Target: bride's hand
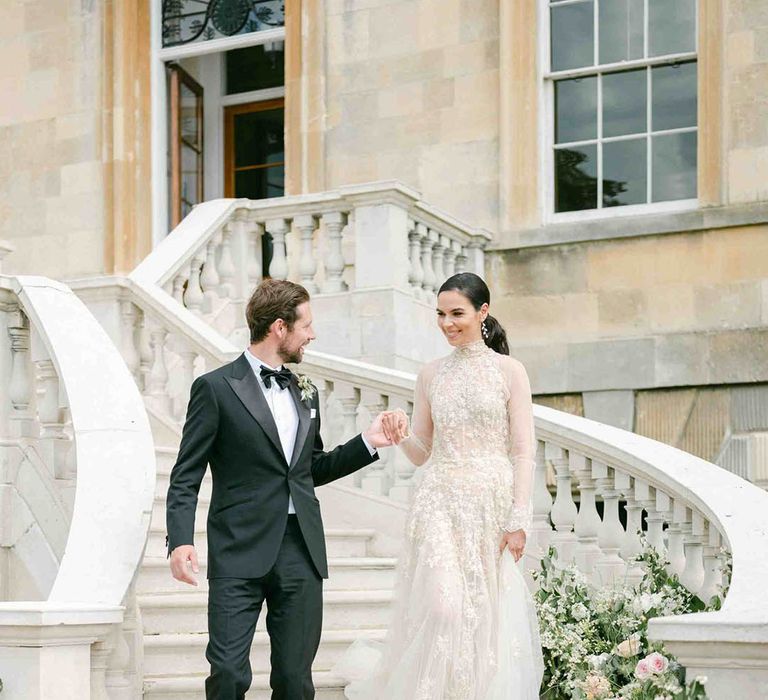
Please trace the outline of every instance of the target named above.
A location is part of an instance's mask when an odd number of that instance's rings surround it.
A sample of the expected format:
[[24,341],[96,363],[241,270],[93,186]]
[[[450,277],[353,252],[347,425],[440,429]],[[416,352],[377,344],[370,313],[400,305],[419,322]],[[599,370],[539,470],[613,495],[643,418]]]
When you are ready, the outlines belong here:
[[393,411],[387,411],[382,414],[382,422],[385,430],[391,437],[392,443],[396,445],[409,436],[408,425],[408,417],[402,409],[397,409]]
[[504,549],[508,547],[516,562],[519,561],[523,554],[526,542],[526,534],[524,530],[520,529],[512,532],[504,532],[499,547],[501,553],[503,553]]

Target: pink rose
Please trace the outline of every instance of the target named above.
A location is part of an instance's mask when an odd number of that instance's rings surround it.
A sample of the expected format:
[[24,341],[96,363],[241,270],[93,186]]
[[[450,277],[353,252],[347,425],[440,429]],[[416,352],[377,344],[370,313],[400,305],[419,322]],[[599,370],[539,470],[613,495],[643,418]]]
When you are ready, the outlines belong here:
[[636,677],[640,680],[645,680],[651,677],[652,673],[649,666],[647,658],[638,661],[634,672]]
[[654,675],[661,675],[668,669],[669,663],[665,656],[657,652],[653,652],[646,657],[645,661],[647,662],[650,672]]

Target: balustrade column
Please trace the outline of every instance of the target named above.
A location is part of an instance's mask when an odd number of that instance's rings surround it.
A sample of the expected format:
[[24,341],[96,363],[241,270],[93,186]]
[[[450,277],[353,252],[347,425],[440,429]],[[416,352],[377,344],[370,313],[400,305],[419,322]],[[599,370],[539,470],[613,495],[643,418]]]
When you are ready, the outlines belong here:
[[150,334],[150,343],[153,354],[152,366],[148,377],[149,381],[148,393],[156,410],[169,414],[171,410],[171,402],[167,390],[169,376],[165,359],[164,348],[168,333],[166,329],[158,323],[153,323]]
[[139,364],[139,375],[140,377],[139,386],[142,393],[147,393],[149,386],[149,375],[151,371],[154,354],[151,347],[150,338],[151,329],[149,320],[143,311],[139,311],[138,339],[139,337],[138,350],[140,363]]
[[[379,460],[365,468],[360,484],[363,491],[380,496],[384,496],[388,494],[391,482],[387,473],[388,462],[392,453],[388,450],[379,453]],[[363,392],[361,403],[366,410],[371,420],[387,408],[387,401],[385,397],[377,393]]]
[[200,281],[201,273],[201,269],[204,262],[204,258],[195,256],[192,260],[185,298],[186,307],[194,312],[202,309],[204,301],[204,296]]
[[186,268],[178,272],[175,276],[173,280],[171,295],[180,305],[185,305],[185,287],[189,279],[190,273],[190,267],[188,264]]
[[408,229],[409,253],[409,283],[416,297],[421,299],[422,293],[422,287],[424,276],[424,271],[421,262],[421,245],[420,241],[421,235],[414,221],[409,220]]
[[283,280],[287,279],[288,273],[288,266],[286,242],[286,236],[290,229],[289,220],[285,219],[275,219],[266,222],[266,229],[272,237],[273,245],[273,257],[270,266],[270,276],[274,279]]
[[473,272],[481,277],[485,275],[484,267],[484,249],[486,245],[486,241],[478,238],[470,242],[467,246],[466,254],[468,259],[467,262],[468,270],[466,271]]
[[577,508],[572,496],[571,481],[568,453],[557,445],[546,443],[545,452],[547,460],[551,462],[555,470],[557,487],[555,500],[551,512],[551,518],[555,528],[555,532],[552,537],[552,542],[557,549],[559,562],[572,563],[577,539],[573,531],[574,523],[577,516]]
[[536,453],[536,466],[534,474],[534,484],[532,498],[533,512],[531,532],[531,538],[532,550],[537,552],[541,556],[546,554],[550,546],[552,535],[552,529],[550,517],[553,501],[552,497],[547,486],[547,469],[545,453],[545,445],[544,441],[539,441]]
[[649,542],[664,560],[667,558],[667,549],[665,541],[664,524],[667,520],[671,509],[671,501],[666,493],[654,488],[654,495],[651,501],[646,508],[648,514],[647,518],[648,532],[647,538]]
[[627,526],[624,532],[619,553],[625,564],[626,568],[625,581],[631,585],[639,584],[643,577],[643,570],[638,562],[633,561],[634,557],[642,550],[638,532],[643,508],[634,500],[634,491],[631,485],[631,478],[626,472],[615,470],[614,475],[614,485],[617,491],[625,497],[625,511],[627,519]]
[[120,305],[121,318],[122,350],[122,356],[129,370],[138,384],[138,377],[140,364],[140,360],[136,345],[136,336],[137,310],[133,303],[128,300],[121,300]]
[[682,584],[692,592],[698,595],[703,585],[705,577],[705,570],[703,557],[705,524],[704,518],[700,513],[693,511],[690,523],[690,534],[686,535],[684,540],[685,566],[680,578]]
[[709,603],[712,597],[720,595],[721,591],[720,587],[722,583],[722,574],[718,555],[720,550],[721,542],[720,534],[711,521],[708,526],[707,546],[703,549],[705,575],[700,591],[699,596],[705,603]]
[[320,433],[324,444],[331,444],[334,442],[330,439],[329,430],[329,422],[327,418],[327,414],[328,398],[330,393],[329,382],[326,380],[320,380],[314,383],[317,389],[318,399],[318,410],[321,420],[321,428]]
[[443,241],[445,237],[435,234],[435,239],[432,251],[432,257],[433,271],[435,278],[435,292],[442,285],[446,278],[443,266],[445,246],[444,247]]
[[458,253],[456,259],[456,273],[466,272],[467,270],[468,259],[467,254],[467,246],[461,245]]
[[236,273],[236,268],[232,253],[232,225],[231,223],[224,226],[222,231],[220,247],[220,254],[218,270],[220,283],[219,282],[218,295],[222,298],[234,299],[236,295],[234,282]]
[[221,238],[221,234],[217,232],[209,241],[206,247],[205,258],[202,269],[200,280],[201,287],[203,291],[203,309],[205,313],[209,314],[215,311],[218,298],[218,290],[220,282],[220,278],[217,270],[216,259],[216,251],[219,245]]
[[444,259],[444,272],[447,280],[456,273],[456,259],[461,249],[460,244],[456,241],[448,240],[445,248]]
[[672,517],[667,531],[668,539],[668,552],[669,568],[670,572],[680,577],[685,569],[685,552],[684,548],[685,532],[685,527],[688,521],[687,508],[684,502],[676,498],[672,502]]
[[601,549],[602,555],[595,568],[603,585],[610,584],[622,575],[624,571],[624,563],[619,555],[624,533],[619,517],[618,505],[621,494],[615,487],[615,481],[612,470],[604,463],[592,460],[592,477],[596,479],[599,493],[603,500],[604,506],[603,519],[598,535],[598,543]]
[[[262,240],[265,234],[265,230],[263,225],[256,222],[252,229],[244,229],[247,236],[248,250],[247,277],[249,290],[255,288],[261,280],[264,272],[263,268],[264,262],[262,252]],[[247,298],[250,294],[244,294]]]
[[311,295],[319,291],[314,279],[317,272],[317,265],[313,249],[313,240],[317,226],[318,218],[310,214],[305,214],[294,217],[294,225],[300,234],[301,242],[301,252],[299,268],[301,283]]
[[322,215],[322,222],[325,234],[326,248],[324,261],[325,277],[322,289],[323,293],[339,293],[345,291],[349,288],[342,278],[345,266],[342,250],[342,231],[346,222],[346,215],[342,212],[330,212]]
[[574,531],[578,539],[575,554],[575,561],[579,569],[589,577],[593,576],[595,564],[599,560],[601,553],[598,543],[598,536],[601,520],[596,505],[596,484],[591,475],[591,460],[570,450],[569,455],[570,471],[577,476],[579,487],[579,505],[578,512],[574,525]]
[[436,279],[432,264],[432,249],[434,245],[436,235],[429,231],[424,224],[417,224],[417,228],[420,234],[423,275],[423,286],[425,299],[430,300],[434,293],[436,283]]

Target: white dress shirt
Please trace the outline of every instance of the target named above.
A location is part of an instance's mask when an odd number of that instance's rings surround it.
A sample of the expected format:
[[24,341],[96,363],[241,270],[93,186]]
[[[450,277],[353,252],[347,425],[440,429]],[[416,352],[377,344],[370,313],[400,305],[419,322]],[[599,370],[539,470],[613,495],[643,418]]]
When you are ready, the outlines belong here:
[[[262,365],[272,370],[280,370],[283,366],[273,367],[253,354],[249,348],[243,353],[250,364],[264,395],[276,425],[281,445],[286,461],[290,464],[293,455],[299,422],[296,406],[289,390],[281,388],[276,380],[272,379],[268,388],[265,384],[260,372]],[[296,514],[292,498],[289,493],[288,514]],[[376,449],[369,444],[365,437],[361,435],[364,443],[371,454],[376,454]]]

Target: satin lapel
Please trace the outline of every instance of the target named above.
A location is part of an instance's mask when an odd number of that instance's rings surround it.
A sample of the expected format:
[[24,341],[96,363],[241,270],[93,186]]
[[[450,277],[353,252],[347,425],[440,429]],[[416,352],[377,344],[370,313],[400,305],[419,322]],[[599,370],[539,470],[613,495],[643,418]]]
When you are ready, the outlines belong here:
[[289,388],[297,410],[299,425],[298,423],[297,433],[292,456],[290,463],[290,468],[294,467],[302,450],[303,446],[308,434],[310,425],[310,409],[306,402],[301,400],[300,391],[294,378],[289,384]]
[[246,365],[247,370],[242,377],[233,376],[225,378],[243,405],[262,428],[280,455],[287,461],[284,454],[275,422],[258,381],[249,366],[247,360],[243,359]]

